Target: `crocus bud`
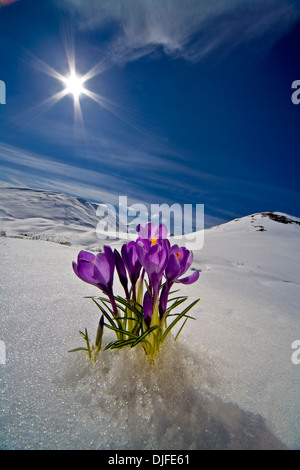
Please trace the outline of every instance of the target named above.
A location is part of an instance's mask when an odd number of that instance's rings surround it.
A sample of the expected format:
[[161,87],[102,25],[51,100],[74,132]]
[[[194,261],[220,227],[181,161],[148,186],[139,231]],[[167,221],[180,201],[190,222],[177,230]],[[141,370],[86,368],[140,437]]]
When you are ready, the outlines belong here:
[[164,315],[166,311],[167,307],[168,297],[170,289],[168,283],[166,282],[163,287],[161,293],[159,303],[159,311],[160,317],[161,319]]
[[153,305],[151,296],[148,290],[145,293],[143,303],[144,320],[148,328],[150,326],[153,310]]
[[96,336],[95,345],[97,349],[100,349],[102,341],[103,331],[104,320],[104,316],[102,315],[99,322]]
[[126,298],[129,299],[128,282],[125,265],[123,260],[119,252],[115,249],[114,251],[115,259],[115,263],[119,278],[125,292]]

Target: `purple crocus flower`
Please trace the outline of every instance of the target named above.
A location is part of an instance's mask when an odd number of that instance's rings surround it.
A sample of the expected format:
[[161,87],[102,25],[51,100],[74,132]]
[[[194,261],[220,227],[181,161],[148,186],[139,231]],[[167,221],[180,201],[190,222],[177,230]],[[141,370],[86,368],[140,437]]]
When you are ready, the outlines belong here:
[[184,278],[179,278],[189,269],[192,264],[193,260],[193,253],[189,250],[184,247],[178,247],[178,245],[173,245],[169,251],[169,257],[167,265],[165,271],[165,276],[168,282],[168,283],[179,282],[185,284],[190,284],[196,281],[199,277],[199,273],[200,272],[196,271],[191,275]]
[[160,298],[159,307],[160,316],[162,316],[166,310],[167,306],[167,301],[169,292],[171,288],[174,283],[191,284],[197,281],[199,277],[199,272],[197,271],[190,275],[183,278],[180,276],[184,275],[191,265],[193,260],[193,253],[184,247],[178,247],[178,245],[173,245],[169,251],[169,255],[167,264],[165,269],[165,273],[166,282],[163,287]]
[[136,246],[136,241],[132,241],[122,246],[121,251],[122,256],[124,263],[126,267],[132,284],[135,284],[138,280],[141,268],[141,265],[137,255]]
[[95,255],[92,253],[83,250],[79,252],[77,259],[77,263],[73,261],[72,263],[73,269],[76,275],[82,280],[88,283],[95,285],[99,287],[96,279],[94,279],[94,267]]
[[109,297],[115,316],[119,315],[115,302],[113,294],[113,281],[115,265],[115,258],[110,246],[103,246],[104,252],[98,253],[96,256],[90,252],[82,251],[78,253],[77,263],[73,262],[73,269],[76,275],[82,280],[97,287]]
[[158,228],[154,223],[150,222],[143,227],[140,223],[137,227],[137,232],[139,236],[140,239],[146,239],[151,241],[154,245],[158,239],[166,239],[168,233],[166,225],[161,224]]
[[137,254],[136,245],[136,241],[132,241],[123,245],[121,249],[121,253],[123,261],[128,273],[129,278],[131,282],[133,290],[133,297],[135,301],[135,287],[140,274],[141,268],[142,267]]
[[168,253],[170,246],[169,240],[163,239],[157,240],[155,244],[147,239],[138,239],[136,243],[137,254],[141,264],[148,275],[149,279],[150,287],[152,291],[154,305],[158,297],[159,291],[162,281],[162,277],[168,261]]

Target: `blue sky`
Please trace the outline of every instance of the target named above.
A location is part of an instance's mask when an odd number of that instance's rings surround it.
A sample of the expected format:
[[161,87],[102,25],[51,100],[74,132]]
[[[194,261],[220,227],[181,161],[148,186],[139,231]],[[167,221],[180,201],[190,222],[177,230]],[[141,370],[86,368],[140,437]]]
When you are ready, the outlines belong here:
[[[7,5],[5,1],[0,1],[0,79],[6,83],[6,104],[0,105],[0,157],[2,186],[16,186],[56,190],[97,202],[116,203],[119,195],[127,195],[129,202],[156,203],[204,204],[206,226],[261,211],[281,211],[300,217],[299,160],[300,106],[292,103],[292,82],[300,79],[300,2],[289,0],[72,0],[20,0]],[[83,75],[89,72],[91,78],[83,84],[97,101],[85,95],[80,97],[81,114],[74,115],[73,97],[69,94],[55,102],[53,97],[64,89],[62,82],[55,77],[55,71],[63,76],[69,75],[69,61],[74,59],[77,73]]]

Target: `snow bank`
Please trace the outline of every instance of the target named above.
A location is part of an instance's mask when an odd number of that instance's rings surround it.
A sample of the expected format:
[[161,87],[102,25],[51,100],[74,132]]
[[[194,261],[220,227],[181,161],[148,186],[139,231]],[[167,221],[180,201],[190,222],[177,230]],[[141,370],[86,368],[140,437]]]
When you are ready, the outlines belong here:
[[[77,248],[42,241],[1,237],[1,339],[6,344],[6,363],[0,367],[2,404],[1,445],[3,449],[256,449],[300,448],[300,416],[299,403],[300,367],[291,362],[291,343],[300,337],[299,306],[300,302],[299,275],[299,227],[297,223],[283,224],[259,214],[206,231],[204,248],[195,254],[195,268],[202,270],[199,282],[184,289],[190,300],[202,297],[193,311],[196,321],[188,321],[176,344],[171,340],[166,344],[153,365],[149,365],[142,349],[103,352],[96,363],[89,362],[83,353],[66,354],[68,350],[82,344],[77,330],[87,327],[91,337],[96,334],[98,312],[94,304],[82,297],[99,293],[92,286],[82,283],[71,271],[71,261],[77,257]],[[104,345],[112,339],[112,334],[105,330]],[[254,225],[263,225],[265,230],[261,231]]]

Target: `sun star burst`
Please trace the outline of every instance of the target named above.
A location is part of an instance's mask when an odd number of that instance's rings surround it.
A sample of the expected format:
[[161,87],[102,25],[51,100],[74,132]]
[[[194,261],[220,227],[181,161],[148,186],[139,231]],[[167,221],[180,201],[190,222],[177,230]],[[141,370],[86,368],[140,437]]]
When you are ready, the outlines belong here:
[[61,90],[56,92],[39,104],[35,106],[32,111],[32,115],[37,116],[37,112],[41,113],[55,105],[68,95],[73,99],[74,107],[74,115],[76,127],[77,135],[84,133],[84,123],[83,114],[81,108],[81,102],[82,98],[88,98],[96,103],[101,107],[123,121],[137,129],[136,123],[132,121],[132,111],[95,92],[90,90],[86,83],[87,82],[98,75],[100,75],[112,65],[106,57],[100,61],[90,69],[83,74],[77,72],[75,61],[75,55],[72,46],[65,46],[68,66],[68,71],[64,74],[59,72],[42,60],[28,53],[29,59],[32,65],[38,70],[52,77],[60,82],[62,86]]
[[68,77],[65,77],[63,81],[65,85],[65,89],[66,93],[72,94],[75,98],[79,98],[81,94],[83,94],[85,91],[83,84],[84,84],[84,78],[77,75],[75,71],[72,71]]

